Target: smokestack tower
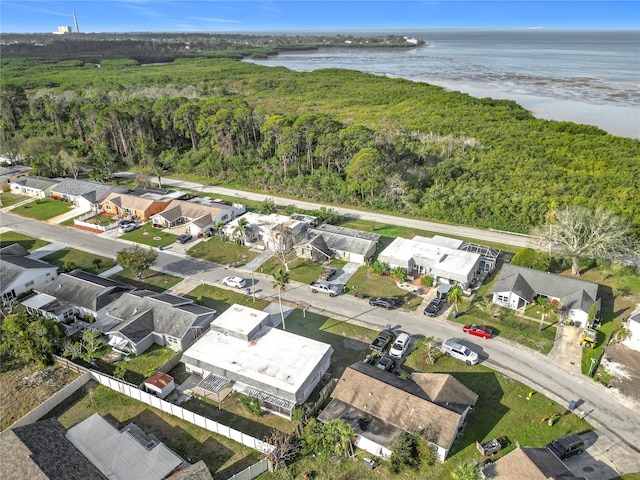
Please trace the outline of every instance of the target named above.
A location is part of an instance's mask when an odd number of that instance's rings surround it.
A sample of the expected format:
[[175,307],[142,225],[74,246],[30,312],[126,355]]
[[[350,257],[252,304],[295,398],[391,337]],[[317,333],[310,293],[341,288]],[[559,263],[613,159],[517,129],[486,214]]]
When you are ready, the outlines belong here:
[[73,10],[74,25],[75,24],[76,33],[79,33],[79,28],[77,19],[75,10],[74,12]]

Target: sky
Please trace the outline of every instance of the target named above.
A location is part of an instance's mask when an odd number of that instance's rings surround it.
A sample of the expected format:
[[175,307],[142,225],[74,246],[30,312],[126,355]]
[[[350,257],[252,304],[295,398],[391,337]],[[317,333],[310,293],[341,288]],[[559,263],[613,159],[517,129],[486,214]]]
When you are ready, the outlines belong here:
[[1,0],[0,5],[0,31],[8,33],[52,32],[62,25],[73,26],[72,13],[75,9],[81,32],[158,32],[181,31],[216,32],[294,31],[318,30],[435,29],[640,29],[640,0],[611,1],[516,0],[486,1],[444,0],[409,0],[405,1],[375,0],[261,0],[235,0],[227,1],[205,0]]

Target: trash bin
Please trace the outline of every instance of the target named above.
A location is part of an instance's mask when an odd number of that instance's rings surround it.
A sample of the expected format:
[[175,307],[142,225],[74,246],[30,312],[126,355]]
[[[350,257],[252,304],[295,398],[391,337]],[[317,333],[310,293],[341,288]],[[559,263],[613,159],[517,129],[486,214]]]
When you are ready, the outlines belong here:
[[569,410],[572,411],[576,408],[576,401],[571,400],[569,403]]
[[246,295],[250,295],[251,294],[251,290],[250,288],[246,288],[245,291]]
[[162,251],[163,250],[163,246],[161,244],[158,248],[158,250]]
[[454,310],[452,314],[452,315],[454,319],[458,317],[458,312]]

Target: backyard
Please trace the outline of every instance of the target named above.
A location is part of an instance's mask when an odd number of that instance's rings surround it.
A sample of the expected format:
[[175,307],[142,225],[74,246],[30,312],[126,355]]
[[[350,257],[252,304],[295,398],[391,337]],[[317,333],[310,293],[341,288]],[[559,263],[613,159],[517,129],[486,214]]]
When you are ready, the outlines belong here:
[[227,480],[230,476],[259,461],[260,453],[242,445],[147,405],[103,386],[99,386],[92,380],[46,416],[56,417],[67,429],[95,413],[99,413],[117,428],[122,428],[132,421],[144,431],[155,435],[172,450],[186,460],[194,462],[203,460],[216,480]]
[[188,293],[187,297],[192,299],[200,304],[216,310],[218,316],[225,311],[233,304],[238,304],[261,310],[267,307],[272,302],[257,298],[253,303],[253,297],[237,291],[222,288],[218,288],[210,285],[203,284]]

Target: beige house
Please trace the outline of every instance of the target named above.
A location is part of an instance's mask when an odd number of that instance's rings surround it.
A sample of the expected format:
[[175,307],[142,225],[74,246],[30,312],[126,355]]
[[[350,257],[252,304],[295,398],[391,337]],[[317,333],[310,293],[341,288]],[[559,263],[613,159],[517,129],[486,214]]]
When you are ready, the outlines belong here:
[[546,480],[555,479],[578,480],[585,480],[584,477],[576,477],[567,467],[564,463],[560,460],[548,449],[544,447],[540,448],[532,448],[525,447],[521,448],[517,448],[495,462],[491,463],[484,467],[482,473],[485,480]]
[[403,432],[411,433],[420,432],[423,439],[433,446],[437,458],[441,461],[445,460],[468,414],[477,401],[479,396],[448,374],[428,373],[413,373],[409,379],[402,379],[395,375],[363,362],[357,362],[346,369],[333,392],[331,401],[317,418],[322,421],[339,419],[353,426],[357,436],[356,446],[374,455],[384,457],[391,455],[390,445],[395,437]]
[[152,222],[165,228],[170,228],[184,226],[188,233],[196,236],[210,231],[214,231],[217,225],[228,223],[238,216],[245,212],[245,207],[241,204],[234,204],[230,205],[213,201],[207,203],[206,199],[193,199],[188,201],[180,200],[172,200],[163,211],[152,216]]
[[147,198],[139,196],[120,193],[112,193],[105,198],[101,203],[101,208],[104,213],[116,216],[123,216],[134,215],[140,219],[145,220],[162,211],[170,204],[170,199],[165,201]]

